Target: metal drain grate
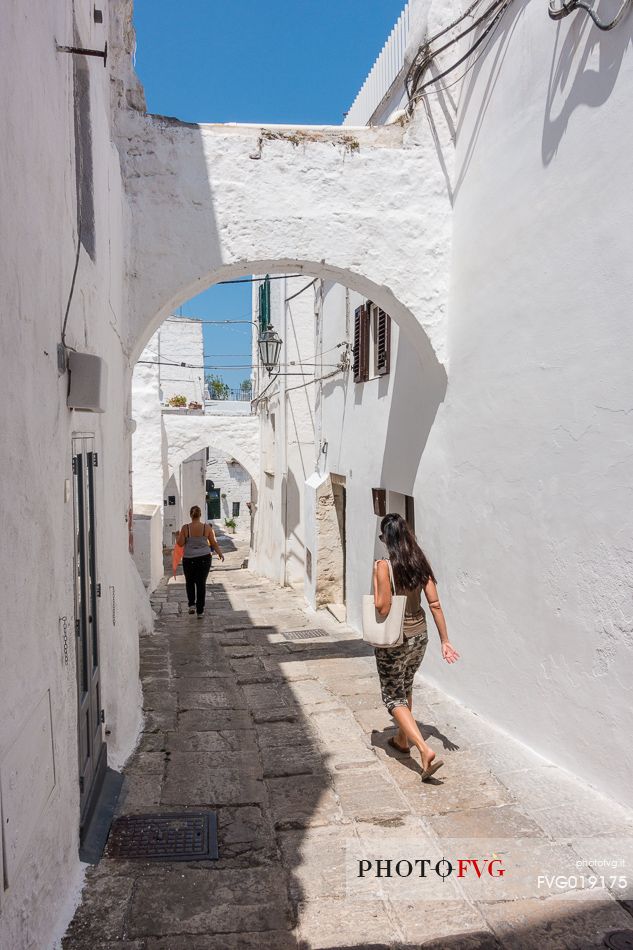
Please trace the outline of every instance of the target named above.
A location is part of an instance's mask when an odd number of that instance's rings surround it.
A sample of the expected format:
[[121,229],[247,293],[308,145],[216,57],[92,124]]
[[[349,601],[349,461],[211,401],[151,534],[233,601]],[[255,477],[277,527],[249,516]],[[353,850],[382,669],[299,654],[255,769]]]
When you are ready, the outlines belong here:
[[301,629],[303,630],[286,631],[282,631],[283,637],[288,640],[302,640],[316,638],[324,638],[328,637],[328,633],[322,629]]
[[214,860],[218,858],[217,833],[217,817],[214,811],[192,813],[146,814],[119,817],[113,824],[108,843],[107,854],[113,858],[170,861]]

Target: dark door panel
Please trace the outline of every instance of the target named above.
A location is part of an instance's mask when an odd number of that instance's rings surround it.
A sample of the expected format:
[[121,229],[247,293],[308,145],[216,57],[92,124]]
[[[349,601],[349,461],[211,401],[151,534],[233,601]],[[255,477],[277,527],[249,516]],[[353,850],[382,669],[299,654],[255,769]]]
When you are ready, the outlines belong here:
[[95,503],[95,478],[96,456],[94,449],[94,438],[90,436],[73,437],[74,534],[75,538],[74,555],[75,622],[77,669],[79,781],[80,789],[80,823],[83,827],[89,816],[91,805],[96,798],[105,769],[106,749],[102,734],[97,586],[96,524]]

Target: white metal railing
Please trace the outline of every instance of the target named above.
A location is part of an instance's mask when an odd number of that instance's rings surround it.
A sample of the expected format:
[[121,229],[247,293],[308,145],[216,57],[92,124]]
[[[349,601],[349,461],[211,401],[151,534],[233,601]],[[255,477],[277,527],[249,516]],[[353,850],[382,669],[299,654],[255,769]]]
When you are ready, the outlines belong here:
[[366,125],[400,73],[404,65],[404,57],[409,36],[410,22],[410,4],[408,0],[388,38],[344,120],[343,125],[359,126]]

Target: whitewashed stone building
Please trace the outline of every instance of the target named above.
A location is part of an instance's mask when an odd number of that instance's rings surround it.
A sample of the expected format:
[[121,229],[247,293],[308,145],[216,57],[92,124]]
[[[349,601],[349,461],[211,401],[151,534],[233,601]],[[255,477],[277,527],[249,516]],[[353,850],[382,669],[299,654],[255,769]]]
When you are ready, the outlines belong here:
[[221,448],[226,445],[240,455],[243,449],[242,434],[250,422],[250,442],[255,440],[255,419],[243,419],[250,414],[250,402],[219,401],[213,404],[206,396],[202,324],[198,319],[171,316],[155,332],[143,351],[135,367],[132,385],[132,408],[135,424],[132,456],[135,532],[135,561],[146,587],[153,591],[163,574],[163,549],[171,550],[181,525],[189,520],[190,507],[198,505],[209,520],[239,519],[240,528],[249,537],[251,525],[251,476],[235,457]]
[[[291,378],[259,376],[255,393],[262,429],[262,500],[254,561],[262,572],[285,583],[303,584],[310,604],[331,607],[359,629],[361,595],[370,590],[372,561],[383,550],[377,538],[380,513],[396,510],[411,521],[437,572],[450,630],[466,661],[449,670],[430,653],[424,673],[451,694],[549,758],[630,804],[633,761],[621,731],[630,692],[623,670],[632,670],[631,549],[619,522],[628,521],[626,453],[631,447],[625,364],[631,346],[624,312],[633,277],[623,244],[610,229],[614,220],[629,229],[633,210],[623,191],[632,174],[622,163],[620,115],[632,77],[630,27],[601,33],[580,11],[556,24],[539,5],[509,6],[481,52],[452,74],[463,82],[431,81],[466,53],[466,38],[435,60],[409,121],[405,83],[422,38],[441,32],[460,11],[437,4],[411,2],[347,116],[346,125],[356,135],[358,124],[404,126],[421,162],[415,178],[426,208],[413,234],[403,225],[396,246],[405,257],[415,247],[409,268],[418,326],[408,325],[379,291],[313,267],[314,285],[300,297],[301,279],[271,290],[271,319],[284,341],[280,370],[286,373],[299,360],[316,382],[288,394]],[[596,170],[619,184],[617,198],[590,178]],[[591,51],[613,70],[588,68]],[[419,348],[421,329],[437,359]],[[403,195],[393,191],[394,213],[403,209]],[[582,234],[583,253],[568,254]],[[305,400],[305,412],[294,411],[297,398]]]
[[[78,895],[82,877],[79,847],[107,767],[117,769],[133,749],[142,719],[137,657],[139,630],[151,628],[151,611],[132,557],[132,509],[129,473],[131,421],[127,263],[129,253],[128,204],[113,127],[117,110],[143,101],[133,86],[122,92],[133,41],[126,4],[100,3],[103,22],[97,22],[92,3],[39,0],[27,7],[14,2],[3,6],[0,34],[0,111],[4,131],[0,140],[0,242],[0,280],[3,320],[0,382],[3,412],[0,476],[3,488],[2,519],[7,539],[3,559],[2,621],[0,639],[0,946],[9,950],[49,947],[64,927]],[[108,61],[59,51],[56,44],[104,51],[108,42]],[[86,365],[84,353],[97,359]]]
[[[168,452],[165,442],[164,413],[203,413],[205,395],[202,323],[190,318],[170,317],[154,334],[144,349],[135,367],[132,386],[132,411],[135,423],[132,457],[135,533],[135,561],[145,585],[150,591],[156,587],[163,574],[163,546],[172,547],[174,535],[179,531],[186,511],[194,504],[202,504],[204,500],[204,471],[206,464],[206,450],[201,449],[190,456],[172,473],[168,467]],[[173,405],[182,400],[183,406]]]
[[206,482],[213,482],[213,487],[207,485],[207,491],[219,492],[217,499],[217,506],[212,504],[215,497],[210,498],[207,513],[208,520],[218,519],[222,521],[234,519],[239,526],[250,525],[251,485],[251,477],[234,456],[210,447],[206,467]]

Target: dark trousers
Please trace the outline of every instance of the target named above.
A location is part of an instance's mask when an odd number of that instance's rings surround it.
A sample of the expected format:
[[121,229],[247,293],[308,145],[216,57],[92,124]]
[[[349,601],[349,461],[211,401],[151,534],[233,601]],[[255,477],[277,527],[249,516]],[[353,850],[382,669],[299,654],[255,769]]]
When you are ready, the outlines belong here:
[[195,605],[198,615],[203,612],[205,604],[206,586],[206,582],[211,566],[211,554],[195,557],[184,557],[182,562],[186,583],[186,588],[188,603],[190,607]]

